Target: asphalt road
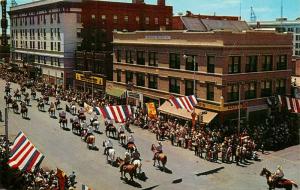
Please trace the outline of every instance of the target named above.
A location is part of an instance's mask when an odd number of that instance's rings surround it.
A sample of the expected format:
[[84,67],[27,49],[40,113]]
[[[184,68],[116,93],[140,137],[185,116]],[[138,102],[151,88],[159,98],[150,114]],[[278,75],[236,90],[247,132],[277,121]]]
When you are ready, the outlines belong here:
[[[260,170],[264,167],[274,170],[277,165],[282,164],[286,177],[294,180],[300,184],[300,146],[296,146],[277,152],[261,155],[262,161],[258,162],[252,161],[247,165],[239,166],[232,164],[212,163],[194,156],[192,151],[172,146],[168,141],[163,142],[164,151],[168,157],[167,168],[167,172],[164,172],[153,166],[152,155],[150,148],[151,144],[156,142],[155,135],[145,130],[132,126],[133,133],[136,144],[141,154],[142,160],[142,170],[145,174],[146,178],[142,179],[135,179],[135,183],[127,183],[120,179],[120,175],[119,168],[116,168],[106,163],[106,158],[103,154],[102,141],[108,138],[103,134],[95,134],[96,138],[96,145],[100,151],[89,150],[84,142],[70,131],[62,130],[59,126],[58,119],[50,118],[47,112],[41,112],[36,109],[37,101],[31,101],[32,106],[29,109],[29,120],[22,119],[21,115],[15,114],[10,109],[9,114],[9,133],[12,140],[21,129],[31,139],[31,141],[46,157],[41,166],[47,167],[52,169],[57,167],[62,169],[67,173],[76,172],[78,184],[77,186],[80,190],[82,182],[95,190],[106,189],[112,190],[152,189],[183,189],[187,190],[192,189],[198,189],[213,190],[217,189],[230,190],[254,190],[267,189],[265,178],[259,176]],[[5,81],[0,80],[0,109],[4,112],[5,103],[3,98]],[[119,145],[117,141],[113,140],[114,147],[118,156],[124,157],[125,149]],[[0,133],[4,135],[4,128],[1,122]],[[104,130],[103,120],[101,118],[101,130]],[[14,89],[19,85],[12,84]],[[73,117],[68,114],[67,118]],[[90,119],[89,114],[86,119]]]

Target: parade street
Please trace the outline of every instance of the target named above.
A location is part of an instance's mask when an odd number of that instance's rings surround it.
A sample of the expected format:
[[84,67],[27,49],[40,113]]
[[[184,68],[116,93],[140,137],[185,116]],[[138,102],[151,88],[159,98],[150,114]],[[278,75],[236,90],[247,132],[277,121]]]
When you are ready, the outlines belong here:
[[[9,136],[12,141],[16,135],[20,130],[24,132],[32,142],[45,156],[42,166],[50,168],[59,168],[63,170],[68,174],[75,170],[78,182],[77,189],[81,189],[81,184],[85,184],[94,189],[98,190],[103,189],[107,190],[134,189],[200,189],[211,190],[215,189],[234,190],[262,190],[267,189],[266,178],[259,175],[263,167],[273,171],[278,164],[282,166],[285,173],[285,177],[300,183],[300,146],[294,146],[278,152],[267,152],[263,155],[260,154],[262,161],[249,161],[248,165],[237,166],[236,164],[223,164],[220,160],[216,163],[209,162],[203,159],[194,156],[194,152],[189,150],[172,146],[169,141],[163,141],[163,149],[168,158],[165,172],[153,166],[151,144],[156,143],[155,135],[146,130],[141,129],[135,126],[131,126],[137,147],[141,154],[142,162],[142,171],[147,176],[143,179],[135,179],[135,183],[128,184],[121,180],[119,169],[106,163],[106,158],[103,154],[102,142],[108,138],[103,134],[99,134],[95,133],[96,141],[96,145],[100,150],[89,150],[86,145],[79,136],[75,135],[70,131],[64,130],[59,127],[58,118],[58,111],[55,112],[57,119],[51,118],[47,112],[49,105],[45,107],[46,112],[37,111],[37,101],[31,100],[28,115],[30,119],[22,119],[21,114],[14,114],[10,108],[8,118],[9,132]],[[117,156],[124,158],[125,149],[119,145],[118,140],[112,140]],[[4,116],[5,101],[3,100],[5,82],[1,79],[0,84],[1,88],[0,95],[1,99],[0,106]],[[104,131],[103,117],[98,116],[101,122],[100,130]],[[68,127],[72,128],[69,119],[74,117],[67,113]],[[0,134],[4,135],[4,123],[1,121]],[[12,84],[13,90],[20,86]],[[86,113],[88,123],[91,116]],[[65,110],[65,102],[60,106]],[[39,92],[37,97],[40,97]]]

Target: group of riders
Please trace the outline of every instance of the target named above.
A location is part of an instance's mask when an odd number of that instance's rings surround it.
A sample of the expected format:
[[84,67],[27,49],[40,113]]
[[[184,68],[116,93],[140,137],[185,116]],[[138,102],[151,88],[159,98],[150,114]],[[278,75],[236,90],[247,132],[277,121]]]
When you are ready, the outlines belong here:
[[[147,116],[137,109],[135,117],[128,119],[125,124],[120,126],[116,131],[118,132],[118,138],[125,136],[125,128],[128,129],[130,124],[134,124],[148,129],[156,134],[158,141],[157,145],[153,145],[152,149],[154,153],[153,160],[159,160],[158,156],[163,155],[163,149],[161,140],[169,139],[173,145],[181,146],[190,149],[194,149],[196,155],[202,157],[202,153],[206,153],[206,158],[211,161],[217,159],[215,156],[217,152],[222,152],[222,160],[226,161],[226,157],[229,161],[228,155],[232,155],[232,162],[234,154],[237,164],[239,160],[243,160],[242,155],[253,155],[255,148],[255,142],[249,137],[245,140],[238,140],[242,138],[234,135],[226,137],[224,135],[220,135],[220,131],[214,131],[188,130],[189,127],[182,125],[174,119],[174,123],[169,120],[160,120],[154,121],[147,118]],[[38,104],[39,108],[43,109],[44,105],[49,103],[49,96],[56,94],[55,95],[55,102],[51,102],[49,106],[49,112],[58,108],[62,99],[70,103],[66,107],[69,112],[75,115],[76,111],[76,104],[82,106],[84,101],[92,105],[100,106],[109,103],[104,100],[96,99],[92,99],[88,94],[65,91],[59,88],[54,89],[44,84],[37,88],[33,85],[31,89],[31,96],[35,99],[37,90],[41,91],[43,97],[38,98]],[[89,126],[84,122],[79,122],[85,120],[84,109],[80,108],[77,115],[72,118],[72,129],[78,127],[78,132],[86,142],[91,135],[93,138],[93,123],[99,122],[96,115],[91,118]],[[21,84],[21,90],[17,89],[14,93],[14,101],[10,92],[11,89],[10,82],[7,82],[5,88],[6,95],[5,98],[7,103],[11,103],[13,108],[16,107],[17,101],[21,99],[21,92],[24,96],[24,101],[21,101],[21,108],[29,105],[30,98],[25,86]],[[121,172],[136,160],[140,160],[140,154],[135,145],[133,136],[131,134],[127,140],[126,148],[127,147],[134,145],[133,151],[127,151],[120,167]],[[273,183],[279,181],[283,176],[283,172],[281,167],[278,167],[272,178]],[[59,112],[59,124],[67,124],[66,111]],[[113,144],[110,139],[105,144],[104,154],[108,154],[109,150],[113,148]],[[110,128],[113,124],[110,121],[106,122],[106,129]]]

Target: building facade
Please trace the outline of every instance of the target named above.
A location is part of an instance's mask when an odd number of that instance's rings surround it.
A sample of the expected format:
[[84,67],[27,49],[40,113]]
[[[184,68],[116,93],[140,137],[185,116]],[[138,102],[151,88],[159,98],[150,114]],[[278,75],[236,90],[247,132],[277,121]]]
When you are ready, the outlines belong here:
[[299,18],[295,20],[288,20],[285,18],[279,18],[281,19],[276,19],[276,21],[264,21],[252,22],[248,22],[249,25],[253,28],[261,30],[268,29],[273,29],[278,32],[289,32],[293,33],[293,55],[299,57],[300,57],[300,18]]
[[32,67],[39,68],[40,73],[45,81],[51,84],[61,85],[68,88],[72,86],[72,73],[74,65],[74,53],[77,46],[81,39],[78,36],[77,31],[81,29],[82,25],[81,20],[81,5],[79,0],[46,0],[42,1],[35,1],[28,3],[11,7],[9,12],[11,24],[10,26],[11,34],[11,42],[12,46],[11,51],[11,62],[18,64],[20,68]]
[[222,31],[202,32],[170,31],[138,31],[130,33],[114,32],[114,74],[113,83],[115,87],[127,89],[143,96],[143,102],[153,101],[161,104],[172,96],[176,97],[195,94],[199,101],[199,107],[205,109],[218,112],[221,119],[233,117],[233,119],[237,117],[237,113],[239,98],[241,105],[243,114],[249,118],[249,114],[253,112],[267,109],[266,98],[275,94],[290,94],[291,69],[292,55],[292,34],[281,34],[273,32],[257,32],[253,31],[241,32]]
[[[82,10],[83,29],[81,33],[82,41],[76,52],[76,70],[87,71],[92,71],[93,74],[101,74],[106,76],[108,80],[112,80],[113,72],[112,57],[113,45],[112,47],[113,35],[113,31],[126,31],[149,30],[172,29],[172,6],[165,6],[165,0],[158,0],[156,5],[145,4],[143,0],[133,0],[132,3],[125,3],[89,0],[87,1],[83,1]],[[75,81],[76,88],[82,89],[82,86],[78,86]],[[91,89],[91,84],[89,84],[87,88]]]

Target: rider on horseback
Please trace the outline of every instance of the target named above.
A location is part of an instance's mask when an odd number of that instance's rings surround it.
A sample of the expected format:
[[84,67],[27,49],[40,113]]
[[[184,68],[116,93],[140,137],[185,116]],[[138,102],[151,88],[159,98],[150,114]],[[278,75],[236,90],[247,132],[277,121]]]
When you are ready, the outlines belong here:
[[153,159],[154,161],[156,157],[161,153],[163,153],[162,145],[161,141],[158,141],[158,146],[155,147],[155,151]]
[[131,158],[129,153],[127,152],[125,152],[125,155],[124,162],[120,167],[120,172],[122,172],[124,167],[130,164]]
[[277,168],[277,170],[273,173],[271,177],[273,182],[274,190],[276,185],[280,180],[282,180],[284,176],[284,174],[282,168],[282,166],[278,165]]
[[131,163],[132,163],[136,160],[141,160],[140,155],[140,154],[136,148],[132,154],[132,159]]
[[104,155],[108,155],[108,150],[113,148],[113,144],[111,140],[109,138],[106,142],[105,148],[104,151]]
[[91,124],[92,126],[94,122],[98,120],[98,119],[97,115],[93,115],[95,116],[90,119]]
[[120,138],[120,134],[124,134],[125,132],[124,125],[120,125],[118,129],[119,136]]
[[93,135],[93,130],[92,126],[88,126],[87,129],[87,133],[85,137],[85,142],[87,139],[90,135]]
[[63,111],[59,113],[59,117],[60,117],[59,123],[61,123],[63,119],[66,119],[66,113],[67,112]]
[[128,137],[127,148],[128,146],[128,145],[133,144],[134,144],[134,139],[133,135],[131,135]]

